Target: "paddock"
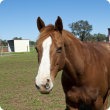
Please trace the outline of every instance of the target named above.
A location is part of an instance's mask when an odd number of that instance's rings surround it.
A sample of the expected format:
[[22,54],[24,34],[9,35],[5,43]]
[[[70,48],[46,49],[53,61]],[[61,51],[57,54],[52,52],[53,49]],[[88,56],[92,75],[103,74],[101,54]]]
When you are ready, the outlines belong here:
[[[37,54],[35,50],[33,52],[33,48],[32,47],[32,51],[28,53],[22,53],[14,55],[12,55],[4,57],[0,57],[0,97],[0,105],[3,110],[25,110],[25,109],[28,110],[50,110],[66,110],[65,100],[65,96],[62,88],[61,81],[61,75],[62,71],[59,72],[56,78],[54,83],[54,87],[50,94],[46,95],[42,95],[35,87],[34,82],[35,84],[35,79],[34,79],[37,73],[38,69]],[[110,96],[108,102],[108,108],[110,105]]]

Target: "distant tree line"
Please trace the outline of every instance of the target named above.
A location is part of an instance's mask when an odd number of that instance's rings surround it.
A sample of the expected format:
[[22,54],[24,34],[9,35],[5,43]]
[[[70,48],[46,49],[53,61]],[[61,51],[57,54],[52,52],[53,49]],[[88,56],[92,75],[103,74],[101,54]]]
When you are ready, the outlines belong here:
[[[108,41],[108,35],[102,34],[101,33],[93,34],[93,35],[89,33],[92,31],[92,25],[90,25],[88,21],[85,21],[81,20],[79,21],[78,21],[74,23],[69,24],[70,29],[71,27],[71,33],[72,31],[73,35],[77,36],[75,37],[79,36],[79,39],[82,41],[93,41],[91,42],[96,41],[104,41],[104,40]],[[0,46],[3,45],[3,46],[7,46],[7,40],[0,40]],[[38,39],[35,41],[30,41],[30,45],[36,45],[38,41]],[[19,37],[15,37],[11,40],[22,40],[22,37],[17,38]]]
[[22,37],[18,38],[19,37],[15,37],[11,40],[22,40]]
[[99,33],[97,34],[93,34],[93,35],[89,33],[92,31],[92,25],[90,25],[88,21],[85,21],[82,20],[69,24],[69,28],[70,27],[73,34],[73,35],[78,36],[81,41],[102,41],[106,40],[107,41],[108,40],[108,36],[104,34]]
[[[7,46],[7,42],[9,41],[5,40],[2,40],[1,38],[0,42],[1,40],[0,45],[1,46]],[[38,40],[34,41],[29,41],[30,43],[30,45],[36,45],[36,44]],[[22,40],[22,37],[15,37],[11,40]]]
[[97,41],[105,41],[103,40],[108,41],[108,35],[103,34],[99,33],[97,34],[95,34],[91,35],[91,34],[86,37],[85,37],[84,41],[92,41],[90,42]]

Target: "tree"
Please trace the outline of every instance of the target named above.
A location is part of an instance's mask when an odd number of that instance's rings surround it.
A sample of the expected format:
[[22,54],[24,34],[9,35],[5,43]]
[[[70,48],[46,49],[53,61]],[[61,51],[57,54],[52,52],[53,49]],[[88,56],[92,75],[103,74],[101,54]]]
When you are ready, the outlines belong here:
[[97,36],[97,41],[102,41],[107,40],[107,36],[103,34],[98,33]]
[[30,40],[30,45],[35,45],[36,43],[37,42],[31,41]]
[[2,44],[3,46],[7,46],[7,41],[6,40],[2,40]]
[[18,38],[19,37],[15,37],[11,40],[22,40],[22,37]]
[[108,41],[108,36],[104,35],[106,34],[101,34],[100,33],[96,34],[92,34],[94,35],[89,34],[84,40],[85,41],[93,41],[91,42],[96,41],[104,41],[104,40]]
[[86,41],[95,41],[95,39],[93,35],[91,34],[90,34],[83,40]]
[[89,25],[88,21],[87,21],[79,20],[81,21],[77,21],[76,23],[69,24],[69,26],[71,29],[73,34],[76,36],[78,35],[82,42],[88,35],[89,35],[91,30],[92,30],[92,25]]

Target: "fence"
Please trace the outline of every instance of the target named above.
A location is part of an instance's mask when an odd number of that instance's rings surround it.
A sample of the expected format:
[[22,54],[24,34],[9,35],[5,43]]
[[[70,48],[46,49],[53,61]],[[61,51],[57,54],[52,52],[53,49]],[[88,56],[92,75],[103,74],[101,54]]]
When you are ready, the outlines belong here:
[[27,46],[23,46],[19,47],[21,46],[15,48],[14,46],[0,46],[0,52],[1,56],[3,56],[1,55],[5,53],[16,52],[31,52],[35,51],[35,45],[30,45],[29,47]]

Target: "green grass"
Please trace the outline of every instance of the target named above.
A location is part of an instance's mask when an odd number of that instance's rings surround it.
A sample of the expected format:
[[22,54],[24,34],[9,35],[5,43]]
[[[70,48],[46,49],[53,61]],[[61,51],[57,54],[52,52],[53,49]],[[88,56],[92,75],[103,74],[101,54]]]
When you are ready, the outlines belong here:
[[[35,78],[37,74],[38,68],[37,54],[35,50],[33,52],[33,48],[32,47],[30,52],[16,53],[12,53],[16,55],[6,56],[0,57],[0,106],[5,110],[56,110],[69,110],[66,108],[65,101],[65,96],[62,88],[61,81],[61,71],[58,73],[54,83],[54,87],[51,93],[51,94],[44,95],[42,94],[36,89],[35,84]],[[108,106],[110,106],[110,96],[108,102],[109,102]],[[11,53],[7,53],[5,54],[9,54]],[[84,108],[83,104],[82,107],[83,108]]]
[[[12,53],[16,55],[6,56],[4,56],[0,57],[0,105],[4,110],[8,109],[6,110],[53,110],[56,108],[59,110],[65,110],[66,106],[65,105],[64,95],[61,84],[61,72],[58,74],[55,80],[54,87],[51,93],[52,94],[44,95],[43,95],[36,89],[35,84],[35,78],[37,74],[38,68],[37,54],[36,51],[32,51],[30,52],[16,53]],[[7,53],[5,54],[9,54],[11,53]],[[57,90],[61,90],[60,92]]]

